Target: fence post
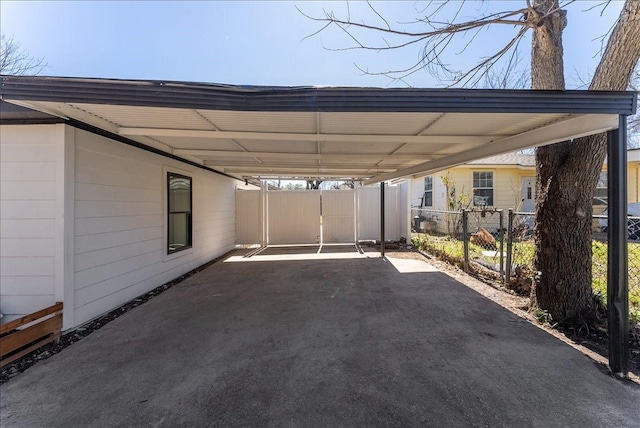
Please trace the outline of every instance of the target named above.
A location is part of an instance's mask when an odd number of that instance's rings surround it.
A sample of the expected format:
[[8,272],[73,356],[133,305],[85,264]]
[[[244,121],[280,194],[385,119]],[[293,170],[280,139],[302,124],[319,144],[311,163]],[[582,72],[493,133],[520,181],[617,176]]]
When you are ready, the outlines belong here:
[[512,260],[513,234],[513,225],[514,211],[511,207],[508,211],[507,237],[507,249],[506,260],[505,279],[504,284],[507,285],[510,283]]
[[464,271],[467,272],[469,271],[469,247],[468,224],[468,212],[466,209],[462,209],[463,233],[463,240],[464,262]]
[[500,249],[500,276],[503,280],[503,284],[505,283],[504,276],[504,236],[505,238],[504,230],[504,226],[503,211],[501,208],[499,211],[499,226],[500,246],[499,251]]

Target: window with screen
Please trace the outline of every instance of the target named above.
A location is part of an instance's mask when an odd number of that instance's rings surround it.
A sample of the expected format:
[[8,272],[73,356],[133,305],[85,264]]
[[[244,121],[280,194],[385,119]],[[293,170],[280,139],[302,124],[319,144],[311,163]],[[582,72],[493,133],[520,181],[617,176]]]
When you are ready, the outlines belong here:
[[433,181],[432,176],[429,176],[424,178],[424,193],[423,206],[428,207],[432,207],[433,205]]
[[473,172],[473,206],[491,206],[494,204],[493,197],[493,172],[489,171],[483,171],[479,172]]
[[593,205],[607,205],[608,197],[608,180],[606,171],[601,171],[598,182],[595,189],[593,201]]

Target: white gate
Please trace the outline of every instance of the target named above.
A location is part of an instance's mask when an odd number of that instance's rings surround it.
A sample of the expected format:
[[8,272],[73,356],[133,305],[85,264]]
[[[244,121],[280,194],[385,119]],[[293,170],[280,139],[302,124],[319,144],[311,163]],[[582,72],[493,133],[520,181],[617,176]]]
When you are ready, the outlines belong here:
[[[362,187],[357,189],[358,235],[358,240],[380,240],[380,187]],[[385,187],[385,240],[398,240],[400,237],[400,208],[398,187]]]
[[235,206],[236,212],[236,222],[235,226],[236,238],[236,244],[241,245],[261,244],[262,240],[262,219],[261,190],[236,190],[236,202]]
[[321,192],[322,204],[322,242],[325,244],[348,243],[355,243],[356,239],[355,232],[356,228],[355,203],[355,190],[329,190]]
[[[265,229],[267,245],[294,245],[352,243],[362,240],[380,240],[380,187],[361,187],[356,190],[330,190],[326,191],[312,190],[278,191],[236,190],[236,244],[243,245],[262,244]],[[403,213],[400,194],[397,187],[385,187],[385,239],[396,240],[400,238]]]
[[278,191],[268,192],[267,213],[267,241],[268,245],[320,244],[320,190],[297,190],[295,191]]

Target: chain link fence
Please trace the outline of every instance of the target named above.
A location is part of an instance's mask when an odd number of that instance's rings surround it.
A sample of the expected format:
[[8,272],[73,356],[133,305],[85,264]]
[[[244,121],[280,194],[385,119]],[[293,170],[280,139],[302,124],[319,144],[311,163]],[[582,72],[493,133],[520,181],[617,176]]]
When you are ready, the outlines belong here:
[[412,230],[414,234],[414,246],[423,250],[427,250],[439,257],[466,270],[484,274],[500,282],[504,276],[504,263],[505,231],[504,214],[502,210],[482,209],[455,211],[445,211],[426,209],[412,209]]
[[[456,211],[442,211],[426,209],[412,209],[413,245],[429,252],[469,272],[480,273],[504,284],[519,294],[526,295],[530,292],[536,273],[533,260],[535,251],[534,235],[535,213],[480,209]],[[628,217],[628,270],[630,318],[633,323],[640,323],[640,217]],[[593,217],[592,264],[592,285],[594,293],[606,304],[607,281],[607,216],[601,215]]]
[[[533,236],[533,229],[535,218],[535,213],[510,212],[511,229],[512,233],[507,239],[507,255],[506,278],[508,278],[509,288],[519,291],[529,289],[535,277],[535,271],[533,261],[535,246]],[[593,236],[592,243],[592,285],[593,291],[606,305],[608,251],[607,220],[607,215],[594,215],[592,225]],[[630,317],[632,322],[640,324],[640,217],[628,217],[628,273]]]
[[448,211],[425,209],[412,209],[412,219],[413,245],[422,250],[426,250],[443,259],[462,268],[464,267],[463,212],[455,211]]

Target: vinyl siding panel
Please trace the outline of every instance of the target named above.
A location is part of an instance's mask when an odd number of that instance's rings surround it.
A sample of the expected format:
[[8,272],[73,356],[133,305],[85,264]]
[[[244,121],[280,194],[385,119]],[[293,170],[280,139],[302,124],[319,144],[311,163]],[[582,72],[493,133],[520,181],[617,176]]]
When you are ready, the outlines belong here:
[[56,262],[63,256],[56,251],[56,240],[61,239],[58,224],[60,213],[56,204],[56,197],[59,187],[63,185],[63,179],[60,175],[60,166],[63,161],[64,125],[1,125],[0,130],[0,310],[5,316],[4,322],[49,306],[55,302],[56,273]]
[[[235,247],[235,180],[231,179],[83,131],[76,131],[75,152],[75,236],[74,293],[75,323],[80,324],[104,313],[221,255]],[[191,249],[170,255],[166,254],[166,170],[192,177],[192,206],[193,244]]]
[[635,203],[640,202],[640,164],[629,164],[628,169],[628,203]]
[[0,254],[4,257],[42,257],[51,256],[55,251],[55,241],[51,238],[6,238],[2,237],[0,240]]
[[26,294],[22,293],[19,295],[2,295],[2,308],[4,316],[2,320],[6,322],[16,319],[25,314],[32,313],[52,305],[55,300],[54,294]]
[[477,168],[456,168],[449,170],[450,176],[454,180],[456,189],[458,196],[462,191],[471,199],[473,192],[473,172],[477,172],[488,171],[493,172],[493,207],[502,209],[517,208],[520,201],[521,178],[526,177],[535,177],[535,171],[523,170],[515,168],[487,168],[479,167]]
[[262,195],[260,190],[236,190],[236,221],[235,223],[236,243],[241,245],[258,244],[262,243],[262,206],[261,201]]
[[[357,189],[357,216],[358,220],[357,227],[357,240],[380,240],[380,187],[361,187]],[[385,240],[398,240],[400,237],[400,219],[399,192],[397,186],[385,187]],[[404,216],[404,208],[402,211]]]
[[51,238],[55,237],[55,219],[6,219],[2,218],[0,221],[0,234],[3,239],[8,238]]
[[268,217],[269,221],[268,236],[268,243],[273,245],[290,244],[315,244],[320,242],[320,190],[300,190],[298,191],[281,191],[273,192],[268,195]]
[[77,218],[75,222],[75,237],[86,235],[93,235],[101,233],[116,232],[124,232],[149,227],[162,227],[162,216],[158,214],[151,215],[132,215],[120,218],[118,222],[113,222],[111,218],[106,217],[98,218]]
[[2,283],[2,300],[4,300],[6,296],[18,296],[41,295],[43,289],[47,289],[51,281],[50,276],[44,276],[24,275],[22,276],[4,276]]
[[353,243],[356,241],[355,210],[355,202],[356,194],[355,190],[329,190],[322,192],[322,203],[323,241],[325,244],[338,243]]
[[[447,205],[446,198],[446,189],[442,181],[442,177],[446,172],[432,174],[433,192],[433,205],[429,207],[425,207],[425,209],[441,210],[445,210]],[[419,208],[424,194],[424,177],[410,179],[409,196],[411,199],[411,208]]]

